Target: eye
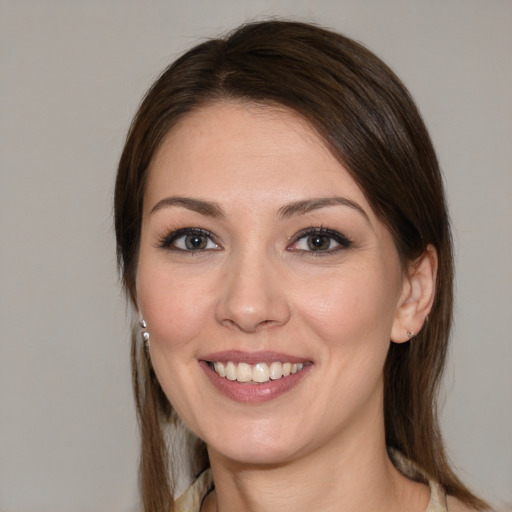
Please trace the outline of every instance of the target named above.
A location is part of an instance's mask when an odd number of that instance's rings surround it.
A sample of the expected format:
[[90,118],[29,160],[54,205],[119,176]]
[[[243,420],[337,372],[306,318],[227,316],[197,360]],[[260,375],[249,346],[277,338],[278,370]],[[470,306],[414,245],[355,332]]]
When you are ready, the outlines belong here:
[[296,237],[294,242],[287,248],[289,251],[312,252],[320,254],[321,253],[330,253],[350,247],[352,243],[346,236],[338,232],[324,228],[310,228],[299,233]]
[[185,228],[173,232],[163,237],[160,242],[159,247],[171,250],[182,251],[194,251],[219,250],[220,246],[213,240],[213,235],[208,231],[197,228]]

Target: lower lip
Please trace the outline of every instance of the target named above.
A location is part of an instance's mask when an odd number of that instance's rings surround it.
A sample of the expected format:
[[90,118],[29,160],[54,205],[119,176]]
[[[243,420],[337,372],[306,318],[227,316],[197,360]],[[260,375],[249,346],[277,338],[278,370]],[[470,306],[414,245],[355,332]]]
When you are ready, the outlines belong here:
[[302,370],[288,376],[275,380],[270,380],[264,383],[241,383],[237,381],[232,381],[220,376],[210,367],[206,361],[200,361],[199,364],[217,390],[227,397],[235,401],[243,403],[260,403],[272,400],[284,394],[297,385],[302,378],[304,378],[313,365],[306,365]]

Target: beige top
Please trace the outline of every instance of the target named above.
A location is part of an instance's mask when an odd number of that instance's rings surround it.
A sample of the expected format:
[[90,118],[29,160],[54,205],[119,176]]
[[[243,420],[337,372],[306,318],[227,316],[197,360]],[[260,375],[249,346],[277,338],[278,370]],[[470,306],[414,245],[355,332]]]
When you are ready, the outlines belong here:
[[[413,479],[417,479],[419,475],[427,479],[430,490],[430,498],[429,503],[425,512],[448,512],[446,501],[446,493],[440,484],[431,479],[420,470],[410,461],[397,452],[391,452],[390,454],[397,469],[405,475]],[[176,512],[199,512],[204,498],[213,487],[213,477],[210,469],[206,469],[176,501]]]

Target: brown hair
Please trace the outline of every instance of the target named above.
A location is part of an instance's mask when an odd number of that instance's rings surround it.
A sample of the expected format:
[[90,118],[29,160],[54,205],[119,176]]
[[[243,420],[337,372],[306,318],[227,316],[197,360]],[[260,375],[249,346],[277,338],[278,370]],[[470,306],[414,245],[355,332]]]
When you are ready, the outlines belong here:
[[[387,444],[415,462],[446,488],[447,492],[476,509],[484,509],[485,503],[472,494],[457,478],[448,464],[438,423],[437,393],[445,362],[452,316],[452,298],[453,269],[450,229],[441,176],[433,146],[417,108],[403,84],[381,60],[361,45],[339,34],[308,24],[283,21],[267,21],[242,26],[224,38],[207,41],[191,49],[168,68],[148,91],[131,126],[119,165],[115,194],[115,218],[118,258],[124,286],[135,304],[135,281],[145,179],[150,161],[163,138],[182,116],[203,105],[225,99],[240,100],[284,106],[300,114],[321,136],[335,157],[348,169],[382,222],[389,228],[403,263],[413,260],[424,253],[429,243],[436,248],[439,262],[436,297],[428,322],[412,342],[391,345],[385,367],[385,425]],[[171,407],[160,387],[135,333],[132,342],[132,363],[135,395],[142,436],[140,471],[142,498],[146,512],[171,510],[173,501],[169,476],[169,459],[162,429],[165,424],[174,421]]]

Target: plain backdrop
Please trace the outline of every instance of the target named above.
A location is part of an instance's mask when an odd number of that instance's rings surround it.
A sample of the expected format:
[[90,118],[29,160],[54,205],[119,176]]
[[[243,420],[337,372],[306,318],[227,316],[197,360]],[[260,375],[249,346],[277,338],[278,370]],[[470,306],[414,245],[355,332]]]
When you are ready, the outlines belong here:
[[202,38],[219,34],[244,21],[272,15],[315,21],[340,31],[364,43],[391,66],[411,90],[431,132],[445,176],[454,229],[457,264],[456,323],[444,391],[443,428],[451,458],[462,476],[474,489],[500,505],[512,502],[512,351],[510,328],[512,313],[512,4],[511,0],[152,0],[0,0],[1,149],[0,226],[0,511],[5,512],[126,512],[138,510],[136,483],[137,429],[132,403],[129,364],[128,315],[117,281],[111,207],[115,170],[129,122],[145,90],[168,63]]

